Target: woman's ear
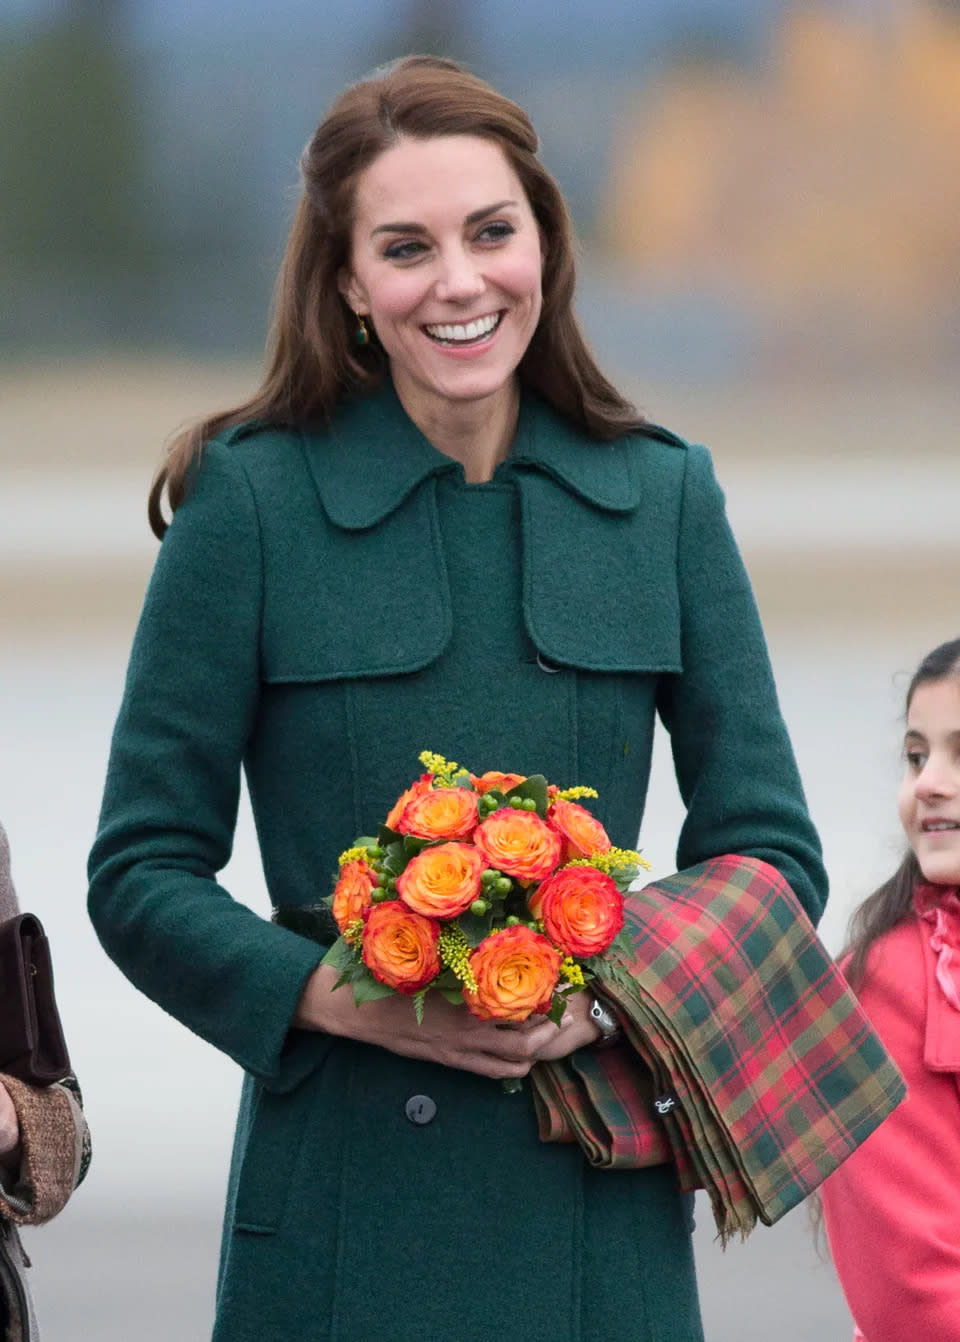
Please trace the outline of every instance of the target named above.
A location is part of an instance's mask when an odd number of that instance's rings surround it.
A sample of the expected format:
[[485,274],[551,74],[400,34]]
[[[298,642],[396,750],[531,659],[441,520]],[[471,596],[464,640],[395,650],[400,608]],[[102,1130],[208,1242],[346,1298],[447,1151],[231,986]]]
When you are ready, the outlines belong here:
[[366,301],[366,294],[351,271],[344,267],[338,273],[338,288],[341,295],[354,313],[364,313],[369,310],[369,305]]

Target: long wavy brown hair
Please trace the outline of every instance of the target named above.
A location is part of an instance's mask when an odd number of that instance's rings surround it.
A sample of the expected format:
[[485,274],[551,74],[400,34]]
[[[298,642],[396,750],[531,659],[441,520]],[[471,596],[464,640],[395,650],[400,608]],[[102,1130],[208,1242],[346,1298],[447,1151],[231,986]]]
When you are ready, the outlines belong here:
[[[897,870],[857,908],[851,920],[848,944],[843,954],[851,958],[845,974],[855,989],[863,984],[870,948],[879,937],[902,921],[910,912],[914,890],[923,877],[913,850],[908,850]],[[922,685],[939,681],[951,676],[960,676],[960,637],[939,645],[924,658],[910,681],[906,695],[905,710],[907,714],[915,692]]]
[[161,538],[167,527],[161,506],[165,492],[172,511],[182,502],[187,474],[206,441],[225,428],[250,420],[289,426],[328,422],[344,395],[374,389],[385,373],[386,358],[376,342],[360,348],[353,342],[356,320],[338,291],[338,274],[348,262],[354,199],[358,177],[375,158],[402,137],[478,136],[498,143],[521,182],[545,240],[540,321],[518,368],[521,382],[539,393],[570,421],[598,440],[610,440],[641,427],[643,419],[600,372],[587,347],[572,310],[575,276],[573,229],[560,189],[537,157],[538,137],[524,110],[451,60],[411,55],[350,87],[339,96],[309,142],[301,158],[302,191],[276,287],[265,377],[258,391],[243,404],[207,417],[174,439],[151,487],[148,512],[152,529]]

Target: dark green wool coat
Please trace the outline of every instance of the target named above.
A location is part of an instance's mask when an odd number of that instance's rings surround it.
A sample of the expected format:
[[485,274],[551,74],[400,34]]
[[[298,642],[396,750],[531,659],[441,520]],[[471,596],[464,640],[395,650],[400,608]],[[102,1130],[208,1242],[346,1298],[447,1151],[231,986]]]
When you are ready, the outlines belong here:
[[[91,865],[90,911],[105,948],[141,990],[247,1070],[226,1210],[215,1342],[474,1342],[520,1336],[526,1342],[696,1342],[700,1337],[687,1212],[668,1167],[621,1174],[590,1170],[577,1147],[539,1143],[529,1091],[506,1096],[498,1083],[354,1042],[289,1029],[292,1011],[323,951],[234,901],[215,879],[230,854],[242,765],[247,774],[270,895],[275,904],[310,904],[329,892],[339,850],[378,825],[429,747],[476,770],[541,771],[561,785],[589,784],[599,789],[598,813],[616,843],[633,846],[641,823],[656,711],[668,726],[687,814],[677,858],[683,867],[724,852],[754,854],[779,868],[815,919],[824,903],[824,872],[777,702],[754,605],[706,452],[656,430],[608,445],[586,440],[540,402],[525,398],[513,451],[488,485],[466,485],[461,467],[427,444],[389,388],[344,408],[329,431],[302,434],[249,426],[212,443],[162,546],[132,654]],[[419,1094],[435,1101],[432,1122],[410,1122],[405,1104]]]

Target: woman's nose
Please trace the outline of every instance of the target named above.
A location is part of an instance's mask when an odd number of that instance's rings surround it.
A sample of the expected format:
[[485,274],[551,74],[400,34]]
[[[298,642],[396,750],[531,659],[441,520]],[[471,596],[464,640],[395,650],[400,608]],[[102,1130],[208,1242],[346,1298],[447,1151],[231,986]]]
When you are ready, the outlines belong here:
[[478,297],[484,291],[485,283],[474,259],[462,247],[446,252],[441,259],[441,269],[436,284],[436,293],[438,298],[448,301],[464,301]]

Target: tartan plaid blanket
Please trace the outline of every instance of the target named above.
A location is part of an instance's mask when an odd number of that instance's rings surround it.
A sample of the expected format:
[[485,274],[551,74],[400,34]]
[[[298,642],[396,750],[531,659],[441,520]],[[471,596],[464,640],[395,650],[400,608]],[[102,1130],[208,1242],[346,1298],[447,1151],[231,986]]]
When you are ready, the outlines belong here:
[[532,1069],[533,1093],[542,1140],[579,1141],[592,1165],[607,1168],[634,1168],[674,1161],[682,1190],[707,1189],[720,1239],[749,1234],[758,1219],[771,1225],[813,1191],[882,1121],[906,1094],[902,1078],[786,882],[773,867],[757,859],[727,855],[659,881],[627,897],[626,925],[633,956],[612,958],[596,984],[623,1024],[625,1041],[607,1049],[588,1049]]

